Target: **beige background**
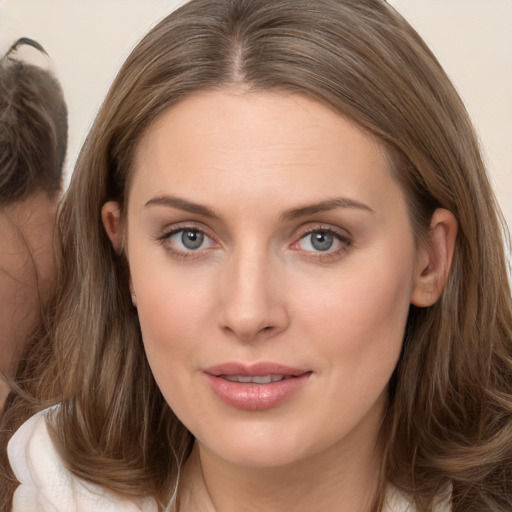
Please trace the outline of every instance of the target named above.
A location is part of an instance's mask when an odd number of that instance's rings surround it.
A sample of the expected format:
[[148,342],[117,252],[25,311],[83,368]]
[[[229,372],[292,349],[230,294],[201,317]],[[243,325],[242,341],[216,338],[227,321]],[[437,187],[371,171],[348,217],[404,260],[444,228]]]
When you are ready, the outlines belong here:
[[[26,36],[38,40],[53,58],[56,72],[62,83],[69,106],[70,138],[66,171],[69,176],[81,144],[106,91],[118,68],[135,43],[152,25],[185,0],[0,0],[0,52],[4,52],[17,37]],[[459,90],[475,123],[481,139],[493,182],[508,223],[512,225],[512,0],[388,0],[414,26],[431,47]]]

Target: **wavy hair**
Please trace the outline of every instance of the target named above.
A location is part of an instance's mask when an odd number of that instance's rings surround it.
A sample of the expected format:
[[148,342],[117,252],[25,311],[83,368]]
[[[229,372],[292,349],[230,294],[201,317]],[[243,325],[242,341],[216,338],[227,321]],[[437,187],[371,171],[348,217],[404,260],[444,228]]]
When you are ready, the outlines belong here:
[[[506,512],[512,502],[512,308],[504,250],[504,225],[484,168],[476,136],[463,104],[435,57],[412,27],[383,0],[193,0],[161,21],[136,47],[119,72],[86,140],[61,210],[58,291],[50,333],[42,345],[54,363],[39,371],[35,395],[62,402],[50,433],[67,466],[74,474],[128,497],[155,496],[163,510],[174,494],[181,464],[189,452],[194,439],[169,408],[158,390],[145,357],[137,315],[130,301],[126,259],[114,252],[101,224],[100,208],[109,200],[118,201],[123,213],[129,188],[134,151],[146,128],[167,108],[198,91],[241,84],[250,91],[279,91],[303,94],[326,105],[372,134],[386,148],[395,176],[406,194],[413,229],[419,243],[426,237],[432,212],[440,206],[454,213],[459,225],[453,264],[444,292],[438,302],[427,308],[411,307],[401,357],[390,384],[389,401],[381,431],[383,454],[380,489],[372,510],[379,511],[388,481],[412,496],[420,512],[432,511],[436,497],[450,489],[454,512]],[[59,375],[58,390],[47,391],[51,376]],[[12,417],[24,406],[21,397]]]

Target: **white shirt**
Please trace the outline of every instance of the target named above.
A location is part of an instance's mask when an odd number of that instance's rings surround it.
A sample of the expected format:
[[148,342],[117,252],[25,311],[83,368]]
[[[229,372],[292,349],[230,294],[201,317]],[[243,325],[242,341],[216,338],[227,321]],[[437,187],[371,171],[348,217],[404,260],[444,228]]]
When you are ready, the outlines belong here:
[[[36,414],[23,424],[10,440],[8,447],[8,457],[14,473],[20,484],[14,495],[12,512],[158,512],[156,501],[150,498],[138,502],[120,497],[101,487],[93,485],[75,476],[65,467],[50,438],[47,427],[45,417],[48,413],[48,409]],[[415,512],[416,508],[404,495],[391,486],[387,494],[384,512]],[[446,502],[439,505],[435,512],[449,512],[450,508]]]
[[147,499],[138,503],[128,499],[124,499],[101,487],[93,485],[75,476],[65,467],[50,438],[45,419],[48,409],[35,414],[19,428],[8,444],[8,455],[10,463],[16,477],[20,483],[14,494],[12,512],[158,512],[155,500]]

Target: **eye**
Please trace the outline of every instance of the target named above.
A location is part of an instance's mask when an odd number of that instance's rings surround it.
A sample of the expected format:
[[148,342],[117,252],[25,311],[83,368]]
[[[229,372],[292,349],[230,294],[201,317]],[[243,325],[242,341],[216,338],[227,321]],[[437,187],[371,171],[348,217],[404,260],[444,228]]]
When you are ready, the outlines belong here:
[[161,237],[161,241],[168,250],[175,253],[189,253],[209,248],[216,245],[214,241],[202,231],[198,229],[190,227],[185,227],[183,228],[175,229]]
[[297,248],[306,251],[324,253],[335,253],[346,248],[350,244],[350,240],[346,237],[334,231],[325,229],[317,229],[310,231],[301,237],[297,243]]
[[302,238],[299,244],[303,249],[310,250],[322,251],[327,251],[332,248],[335,242],[335,238],[333,233],[325,231],[317,231],[308,234]]
[[205,239],[205,234],[197,230],[184,229],[174,233],[174,234],[169,237],[169,239],[173,244],[181,249],[188,250],[195,250],[200,249]]

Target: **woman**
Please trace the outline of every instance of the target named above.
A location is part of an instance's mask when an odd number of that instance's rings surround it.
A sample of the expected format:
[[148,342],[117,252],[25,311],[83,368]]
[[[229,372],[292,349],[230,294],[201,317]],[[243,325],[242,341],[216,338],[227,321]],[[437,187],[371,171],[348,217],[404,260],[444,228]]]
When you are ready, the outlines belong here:
[[[438,63],[414,30],[383,1],[303,0],[194,0],[166,18],[144,38],[123,66],[108,95],[82,151],[60,217],[59,284],[53,323],[43,345],[53,363],[39,370],[39,408],[55,404],[26,422],[11,440],[9,457],[18,481],[13,510],[175,510],[470,511],[509,511],[511,500],[511,309],[498,211],[465,108]],[[12,426],[21,422],[25,405],[22,395],[8,413]]]
[[[15,43],[0,61],[0,305],[0,370],[12,378],[24,344],[39,320],[40,310],[51,295],[55,277],[55,267],[52,241],[58,201],[60,195],[62,167],[67,146],[67,111],[61,87],[53,75],[46,68],[46,51],[36,42],[24,37]],[[8,385],[1,379],[0,384],[0,414],[8,391]]]

